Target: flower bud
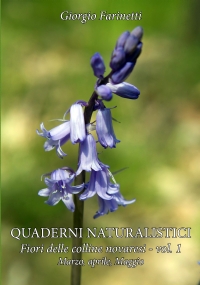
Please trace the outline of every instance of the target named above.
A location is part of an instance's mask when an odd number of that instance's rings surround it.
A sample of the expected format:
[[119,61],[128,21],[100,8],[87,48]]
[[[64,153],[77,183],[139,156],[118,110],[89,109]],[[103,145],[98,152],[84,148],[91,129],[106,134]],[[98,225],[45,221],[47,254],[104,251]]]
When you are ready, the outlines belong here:
[[142,47],[143,45],[141,41],[140,44],[139,42],[136,48],[133,53],[127,56],[127,60],[131,62],[135,63],[140,54],[141,54],[142,50]]
[[125,44],[124,49],[127,55],[128,55],[132,54],[135,50],[138,44],[139,40],[139,39],[133,35],[130,35]]
[[114,72],[111,76],[111,80],[113,84],[117,84],[123,82],[128,76],[132,71],[134,67],[135,64],[131,62],[128,62],[123,66],[124,67]]
[[111,90],[112,92],[121,97],[129,99],[137,99],[140,93],[140,92],[135,86],[125,82],[122,83],[114,85],[110,83],[107,84],[107,85]]
[[90,63],[93,69],[94,75],[99,78],[100,77],[104,74],[105,70],[105,67],[103,59],[99,53],[95,53],[92,57]]
[[143,28],[139,26],[137,27],[136,28],[132,30],[131,35],[132,35],[138,38],[139,41],[141,41],[143,34]]
[[116,49],[119,47],[124,47],[125,43],[128,38],[130,34],[130,32],[129,31],[125,31],[125,32],[121,34],[121,35],[118,39],[118,40],[116,44]]
[[107,100],[105,101],[110,101],[112,98],[112,93],[109,87],[105,85],[101,85],[97,87],[96,91],[98,95],[102,97],[102,99]]
[[70,137],[71,141],[73,144],[84,141],[86,136],[85,125],[83,113],[82,108],[80,104],[75,103],[75,104],[72,105],[70,109]]
[[125,63],[126,59],[126,55],[123,48],[122,47],[118,47],[118,48],[114,50],[112,55],[110,63],[110,67],[114,70],[116,70],[122,67]]

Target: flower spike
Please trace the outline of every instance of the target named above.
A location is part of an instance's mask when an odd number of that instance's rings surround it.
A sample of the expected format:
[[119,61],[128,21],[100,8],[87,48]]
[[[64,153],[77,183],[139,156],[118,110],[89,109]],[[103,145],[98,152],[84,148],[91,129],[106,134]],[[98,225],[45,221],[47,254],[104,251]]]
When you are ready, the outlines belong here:
[[[114,94],[123,98],[134,100],[138,98],[140,94],[139,88],[123,81],[130,75],[136,64],[138,58],[142,50],[142,45],[143,28],[137,27],[130,32],[128,30],[121,34],[117,41],[114,49],[111,54],[110,65],[111,71],[106,77],[104,74],[106,69],[102,56],[97,52],[91,57],[90,64],[93,70],[94,75],[97,79],[92,95],[88,102],[81,100],[76,101],[64,114],[63,119],[58,120],[61,124],[49,130],[45,128],[43,122],[40,126],[41,132],[36,130],[37,134],[46,139],[44,146],[45,151],[49,151],[55,148],[58,156],[62,158],[66,155],[61,147],[70,139],[72,144],[79,144],[78,165],[76,171],[69,167],[62,167],[43,175],[44,180],[46,187],[38,192],[39,196],[47,197],[47,204],[52,206],[62,201],[71,212],[75,211],[75,204],[80,205],[74,216],[80,222],[79,227],[82,227],[82,223],[77,215],[83,215],[83,205],[79,200],[84,201],[97,195],[99,208],[94,217],[95,219],[108,213],[116,211],[119,206],[125,206],[135,202],[135,198],[129,201],[125,200],[120,191],[120,186],[116,181],[108,166],[100,161],[98,157],[96,145],[100,145],[104,148],[115,148],[120,141],[116,137],[112,122],[117,120],[113,118],[111,112],[113,108],[109,108],[104,105],[112,99]],[[80,185],[72,186],[76,177],[84,171],[90,172],[89,181],[85,184],[85,172],[80,177],[81,181]],[[70,113],[70,119],[66,121],[65,116]],[[95,132],[98,139],[97,141],[91,132]],[[73,195],[77,195],[76,201],[74,204]],[[96,113],[96,119],[92,118],[93,113]],[[122,169],[114,173],[122,171]]]

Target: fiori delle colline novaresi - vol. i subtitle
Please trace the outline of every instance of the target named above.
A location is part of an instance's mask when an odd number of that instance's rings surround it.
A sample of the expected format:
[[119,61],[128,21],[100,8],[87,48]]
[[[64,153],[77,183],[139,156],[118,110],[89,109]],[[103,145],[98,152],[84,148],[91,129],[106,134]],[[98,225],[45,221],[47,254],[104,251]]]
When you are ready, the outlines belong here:
[[[84,229],[84,237],[89,238],[114,238],[112,237],[121,238],[191,238],[191,227],[182,227],[178,228],[174,227],[153,227],[149,228],[147,227],[134,229],[129,227],[108,227],[104,228],[88,228]],[[14,238],[19,240],[22,238],[73,238],[71,237],[82,238],[83,236],[83,228],[39,228],[41,229],[33,228],[11,228],[10,235]]]
[[118,20],[116,21],[123,20],[130,21],[141,20],[142,18],[142,12],[138,12],[124,13],[119,12],[119,11],[115,13],[107,13],[107,11],[100,11],[100,14],[98,15],[95,13],[87,12],[89,13],[74,13],[67,11],[63,11],[60,15],[61,20],[70,21],[70,20],[74,21],[77,20],[84,24],[91,20],[93,21],[96,20],[107,20],[105,21]]

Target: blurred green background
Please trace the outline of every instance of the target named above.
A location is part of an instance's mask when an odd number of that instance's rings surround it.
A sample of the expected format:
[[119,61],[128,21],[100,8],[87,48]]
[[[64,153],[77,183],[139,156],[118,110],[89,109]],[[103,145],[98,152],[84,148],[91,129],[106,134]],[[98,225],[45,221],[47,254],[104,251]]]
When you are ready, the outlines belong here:
[[[144,28],[143,51],[132,74],[127,81],[137,86],[141,92],[139,100],[129,101],[116,96],[107,106],[118,106],[111,113],[121,124],[114,122],[116,137],[121,140],[116,149],[103,150],[99,146],[100,158],[113,172],[124,167],[129,168],[115,176],[116,180],[121,186],[121,191],[126,199],[137,198],[135,203],[96,220],[92,218],[98,208],[96,197],[85,202],[84,227],[131,227],[135,229],[139,227],[191,227],[192,239],[103,239],[83,240],[94,245],[142,245],[146,243],[148,247],[153,247],[171,242],[174,249],[178,243],[182,243],[182,254],[157,254],[151,251],[145,254],[107,255],[112,261],[117,256],[128,258],[144,258],[146,264],[133,270],[120,266],[90,268],[86,265],[83,269],[82,284],[144,284],[161,284],[165,285],[178,284],[197,284],[200,270],[196,262],[200,259],[199,244],[200,131],[200,91],[199,70],[200,4],[199,0],[185,1],[114,1],[43,1],[7,0],[2,3],[2,26],[3,30],[2,61],[2,187],[2,265],[3,275],[2,284],[11,285],[19,285],[69,284],[70,274],[70,267],[56,266],[59,254],[18,254],[22,243],[48,246],[52,241],[56,244],[64,240],[37,239],[17,241],[9,236],[11,228],[72,227],[72,215],[61,202],[55,207],[47,206],[42,198],[37,195],[38,190],[45,188],[44,182],[40,180],[42,174],[63,166],[77,167],[77,147],[69,143],[62,148],[69,154],[64,160],[59,160],[54,151],[45,153],[43,149],[44,140],[36,135],[35,131],[43,121],[48,130],[57,124],[50,119],[61,118],[66,110],[77,100],[88,100],[94,88],[95,80],[89,62],[92,55],[98,51],[104,57],[108,73],[110,56],[119,35],[126,30],[131,30],[139,24]],[[75,21],[60,21],[60,13],[66,10],[76,13],[96,13],[98,18],[102,10],[112,13],[142,12],[142,19],[138,21],[89,21],[85,24]],[[84,259],[100,258],[104,255],[87,254]],[[65,245],[71,245],[71,239],[64,241]]]

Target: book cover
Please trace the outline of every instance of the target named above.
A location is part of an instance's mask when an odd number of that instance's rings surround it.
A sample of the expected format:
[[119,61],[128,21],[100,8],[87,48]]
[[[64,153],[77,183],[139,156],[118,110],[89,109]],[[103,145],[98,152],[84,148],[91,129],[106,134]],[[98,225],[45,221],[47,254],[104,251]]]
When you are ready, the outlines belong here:
[[[198,12],[200,8],[198,1],[185,2],[129,1],[94,1],[18,1],[10,0],[2,2],[2,214],[2,284],[10,285],[81,284],[130,284],[197,285],[199,281],[200,262],[199,238],[200,104],[199,61],[198,63],[200,27]],[[86,147],[80,134],[77,139],[72,139],[72,117],[74,113],[83,111],[93,93],[98,91],[91,119],[84,134],[96,150],[85,155],[96,161],[98,165],[89,167],[84,182],[78,183],[80,189],[74,187],[74,180],[67,184],[71,192],[84,200],[83,226],[74,226],[72,195],[55,198],[56,188],[50,193],[49,185],[58,180],[58,170],[68,175],[65,181],[80,171],[80,151],[84,152]],[[133,71],[122,76],[127,83],[139,90],[140,95],[133,92],[137,98],[126,98],[124,88],[130,87],[121,83],[113,65],[119,50],[126,54],[122,66],[131,61]],[[119,43],[119,37],[126,31],[132,32],[136,27],[142,27],[143,33],[134,47],[142,50],[141,55],[127,60],[129,44]],[[98,117],[105,111],[112,128],[105,125],[112,133],[113,145],[106,145],[100,134],[102,126]],[[60,135],[55,128],[62,124],[63,137],[52,139],[53,134]],[[90,59],[96,54],[100,64],[100,71]],[[109,189],[103,193],[103,177],[105,173]],[[44,135],[41,129],[41,122],[50,133]],[[79,281],[72,281],[72,268]],[[122,95],[119,87],[109,85],[122,84]],[[109,90],[112,100],[106,101]],[[108,81],[102,79],[112,72]],[[70,135],[66,130],[70,125]],[[126,201],[134,202],[127,205]]]

